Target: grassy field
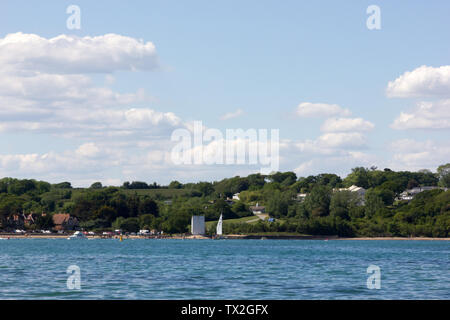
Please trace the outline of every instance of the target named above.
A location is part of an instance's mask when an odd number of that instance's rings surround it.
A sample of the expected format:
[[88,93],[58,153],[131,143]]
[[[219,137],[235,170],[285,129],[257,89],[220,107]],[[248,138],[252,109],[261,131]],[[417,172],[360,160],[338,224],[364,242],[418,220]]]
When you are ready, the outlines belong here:
[[[188,194],[190,190],[182,189],[121,189],[121,192],[127,195],[131,195],[136,194],[139,196],[149,196],[155,198],[159,196],[166,198],[172,198],[176,196],[183,196]],[[77,188],[73,188],[75,189],[71,189],[72,193],[72,198],[83,193],[85,191],[90,189]],[[58,189],[62,191],[68,189]]]
[[[234,223],[256,223],[261,220],[260,219],[259,217],[253,215],[251,216],[235,219],[222,220],[224,225]],[[218,222],[216,221],[209,221],[205,223],[205,225],[207,229],[213,225],[214,225]]]

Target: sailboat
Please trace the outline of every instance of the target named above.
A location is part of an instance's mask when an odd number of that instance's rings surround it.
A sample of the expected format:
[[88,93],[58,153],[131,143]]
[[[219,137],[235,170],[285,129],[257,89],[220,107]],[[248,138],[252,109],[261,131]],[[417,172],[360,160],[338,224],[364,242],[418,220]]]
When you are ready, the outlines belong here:
[[223,216],[221,213],[217,226],[216,231],[216,235],[215,239],[223,239],[222,235],[223,233]]

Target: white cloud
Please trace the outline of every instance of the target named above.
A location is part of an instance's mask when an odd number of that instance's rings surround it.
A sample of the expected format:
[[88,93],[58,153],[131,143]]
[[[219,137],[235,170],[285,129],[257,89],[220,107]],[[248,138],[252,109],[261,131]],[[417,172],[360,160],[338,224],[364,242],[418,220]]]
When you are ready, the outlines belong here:
[[314,103],[306,102],[302,102],[304,103],[299,104],[296,110],[296,114],[301,117],[323,117],[338,116],[336,115],[343,116],[347,116],[351,115],[350,110],[343,108],[336,104]]
[[86,143],[80,146],[76,151],[77,154],[82,156],[85,157],[94,157],[98,155],[100,151],[100,149],[95,145],[97,144],[90,142],[92,143]]
[[56,73],[60,74],[67,73],[108,73],[120,70],[151,70],[156,68],[158,64],[155,46],[150,42],[145,43],[141,40],[116,34],[108,34],[92,37],[79,37],[71,35],[61,35],[49,39],[33,34],[20,33],[9,34],[5,37],[0,39],[0,65],[10,66],[16,70],[50,73]]
[[[156,66],[156,53],[152,43],[113,34],[95,37],[79,37],[62,35],[49,39],[31,34],[15,33],[0,39],[0,131],[18,132],[25,131],[52,133],[67,137],[81,136],[85,138],[112,137],[129,137],[134,134],[144,137],[166,134],[175,127],[185,126],[178,117],[170,112],[163,113],[149,108],[132,108],[128,105],[151,101],[142,89],[134,93],[118,93],[108,88],[95,86],[90,77],[80,73],[97,72],[113,72],[119,70],[150,70]],[[106,74],[106,83],[111,83],[114,77],[110,74]]]
[[418,103],[415,109],[410,112],[402,112],[394,121],[391,126],[392,128],[401,130],[406,129],[450,129],[450,99],[433,102],[422,102]]
[[334,173],[344,177],[351,172],[351,169],[357,166],[371,167],[373,165],[380,163],[380,159],[370,154],[359,152],[343,152],[325,157],[311,157],[298,165],[294,171],[298,176],[315,175],[323,173]]
[[420,141],[412,139],[402,139],[394,141],[390,144],[390,149],[394,152],[393,159],[390,164],[391,168],[399,170],[406,170],[435,169],[440,165],[448,162],[450,155],[450,145],[447,143],[438,143],[432,140]]
[[351,132],[347,133],[327,133],[323,135],[318,138],[318,142],[320,146],[332,148],[360,148],[366,146],[366,141],[364,135],[358,132]]
[[241,109],[239,109],[234,112],[230,112],[223,115],[222,115],[220,119],[223,120],[227,120],[231,119],[236,118],[244,114],[243,110]]
[[369,131],[374,128],[374,124],[361,118],[333,118],[331,119],[327,119],[321,127],[321,130],[325,132],[345,132],[354,131],[352,132]]
[[390,97],[399,97],[404,98],[408,97],[431,96],[450,96],[450,66],[443,66],[435,68],[424,65],[410,72],[406,72],[395,80],[388,83],[387,90],[387,95]]
[[308,175],[314,167],[314,160],[310,160],[300,164],[298,167],[293,170],[298,176],[301,176]]

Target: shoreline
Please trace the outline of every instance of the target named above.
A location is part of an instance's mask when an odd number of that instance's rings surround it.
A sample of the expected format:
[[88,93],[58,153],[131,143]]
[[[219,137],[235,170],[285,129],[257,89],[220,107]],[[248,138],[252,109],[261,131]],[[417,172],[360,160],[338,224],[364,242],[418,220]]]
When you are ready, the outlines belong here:
[[[387,240],[406,241],[410,240],[417,241],[419,240],[424,241],[450,241],[450,238],[417,237],[357,237],[351,238],[347,237],[327,236],[313,236],[301,235],[297,236],[291,235],[224,235],[222,239],[229,240],[321,240],[325,241],[330,240],[356,240],[360,241],[381,240]],[[0,234],[0,238],[5,240],[10,239],[67,239],[72,234],[10,234]],[[132,239],[166,239],[189,240],[209,240],[213,238],[206,236],[183,236],[178,236],[123,236],[123,240]],[[108,237],[100,236],[87,236],[88,239],[119,239],[119,236]]]

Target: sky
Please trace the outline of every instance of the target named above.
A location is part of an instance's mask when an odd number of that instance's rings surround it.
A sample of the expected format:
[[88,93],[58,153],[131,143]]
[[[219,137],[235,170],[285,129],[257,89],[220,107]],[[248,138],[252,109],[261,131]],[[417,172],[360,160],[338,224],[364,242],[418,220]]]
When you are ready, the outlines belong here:
[[[279,129],[279,161],[279,171],[292,171],[301,176],[328,172],[344,176],[357,166],[412,170],[433,170],[450,160],[450,9],[449,1],[234,1],[71,1],[41,0],[38,5],[19,0],[0,2],[0,177],[30,178],[52,182],[71,181],[74,186],[88,186],[97,180],[108,186],[135,180],[165,184],[173,180],[184,182],[208,181],[259,172],[260,164],[176,164],[171,154],[176,143],[170,138],[178,128],[193,132],[193,123],[200,120],[204,127],[225,133],[227,129]],[[67,28],[74,11],[66,12],[72,4],[80,9],[80,29]],[[367,23],[374,15],[366,10],[372,5],[379,7],[379,29],[369,29]],[[214,148],[215,143],[206,141],[203,150]],[[193,145],[191,155],[198,151]]]

